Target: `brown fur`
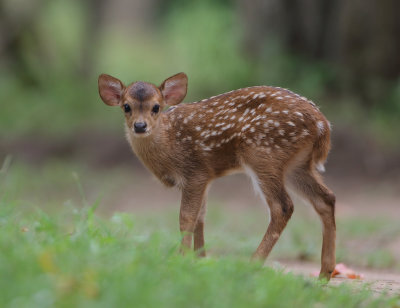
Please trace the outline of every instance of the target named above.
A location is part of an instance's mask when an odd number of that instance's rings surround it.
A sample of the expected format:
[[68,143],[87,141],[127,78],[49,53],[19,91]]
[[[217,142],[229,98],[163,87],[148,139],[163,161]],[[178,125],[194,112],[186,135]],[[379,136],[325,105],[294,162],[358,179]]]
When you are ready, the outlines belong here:
[[[320,276],[329,279],[335,265],[335,219],[334,214],[335,198],[332,192],[324,185],[316,167],[321,167],[327,156],[330,148],[330,124],[314,104],[310,101],[286,89],[264,86],[254,87],[236,90],[194,103],[175,106],[164,112],[155,113],[151,110],[156,103],[163,108],[167,105],[177,105],[183,100],[187,89],[187,77],[182,72],[169,78],[159,87],[143,82],[134,83],[127,87],[119,85],[120,81],[108,75],[100,75],[99,80],[99,93],[106,104],[115,105],[116,99],[121,107],[128,103],[132,112],[125,113],[127,138],[134,152],[148,169],[167,186],[178,186],[182,192],[180,215],[180,229],[184,235],[182,242],[183,247],[190,248],[194,233],[194,248],[204,255],[204,221],[207,191],[211,182],[216,178],[232,172],[247,171],[259,188],[270,209],[271,220],[263,239],[253,256],[263,260],[267,257],[293,213],[294,206],[285,186],[290,185],[294,191],[308,199],[320,216],[324,226]],[[147,126],[146,132],[139,134],[134,132],[132,125],[137,122],[145,122]],[[114,90],[121,88],[120,92]]]

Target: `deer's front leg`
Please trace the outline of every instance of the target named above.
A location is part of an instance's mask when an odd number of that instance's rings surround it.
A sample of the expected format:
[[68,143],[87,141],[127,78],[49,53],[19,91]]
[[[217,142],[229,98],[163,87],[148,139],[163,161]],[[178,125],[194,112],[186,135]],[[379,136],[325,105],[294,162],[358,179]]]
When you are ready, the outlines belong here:
[[197,251],[197,255],[201,257],[205,257],[206,253],[204,247],[204,223],[206,211],[206,196],[203,196],[203,199],[200,211],[197,220],[196,225],[194,231],[194,250]]
[[[183,188],[182,192],[182,196],[180,212],[180,230],[182,234],[182,250],[183,254],[185,249],[190,249],[192,242],[192,237],[195,230],[199,215],[201,211],[203,203],[204,196],[207,184],[202,182],[197,182],[193,183],[189,183]],[[196,233],[196,237],[198,236]]]

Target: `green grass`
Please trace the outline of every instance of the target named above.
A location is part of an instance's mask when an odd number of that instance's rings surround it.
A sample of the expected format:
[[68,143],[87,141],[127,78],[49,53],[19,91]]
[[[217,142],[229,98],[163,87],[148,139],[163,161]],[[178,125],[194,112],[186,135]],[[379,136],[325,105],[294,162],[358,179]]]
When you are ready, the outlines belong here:
[[[136,213],[135,229],[142,232],[153,232],[160,229],[167,233],[178,231],[179,192],[175,192],[176,201],[166,201],[161,197],[154,197],[154,194],[162,196],[165,192],[159,183],[151,179],[150,174],[133,168],[111,168],[94,170],[79,164],[53,161],[39,167],[28,166],[17,162],[13,162],[4,178],[0,178],[0,194],[13,202],[18,209],[39,207],[51,215],[59,215],[59,212],[78,204],[86,205],[98,202],[97,212],[104,217],[112,216],[114,212],[123,209]],[[400,238],[400,226],[395,217],[345,217],[337,216],[337,261],[346,263],[350,266],[393,269],[400,270],[400,259],[393,247],[393,240]],[[254,251],[265,232],[268,220],[266,211],[261,204],[249,204],[245,207],[233,207],[226,199],[216,198],[213,189],[209,197],[206,227],[206,245],[213,256],[235,256],[246,261]],[[271,254],[272,259],[304,260],[319,263],[322,231],[319,219],[311,208],[296,203],[294,215]],[[247,181],[248,189],[252,189]],[[138,197],[142,201],[134,201]]]
[[5,307],[198,307],[356,307],[385,307],[397,305],[399,300],[392,298],[374,297],[366,290],[354,292],[344,285],[339,287],[326,287],[317,281],[279,272],[241,258],[224,256],[199,259],[192,255],[181,256],[178,252],[179,233],[166,232],[155,225],[142,229],[135,216],[117,212],[109,219],[101,219],[94,213],[95,207],[86,207],[82,209],[67,207],[58,214],[50,215],[38,209],[23,209],[4,199],[0,205],[0,306]]
[[[116,307],[124,306],[145,307],[201,307],[205,306],[226,307],[315,307],[361,306],[370,307],[395,306],[397,300],[372,297],[369,291],[355,292],[347,286],[327,287],[314,280],[282,273],[249,261],[249,257],[259,243],[266,227],[267,219],[264,209],[251,204],[246,208],[231,209],[211,193],[206,228],[207,259],[198,259],[191,255],[183,256],[179,255],[178,204],[138,209],[132,203],[132,214],[118,212],[110,195],[119,195],[128,189],[134,189],[134,194],[148,194],[152,189],[146,186],[158,184],[129,169],[90,170],[77,164],[53,161],[39,168],[17,163],[5,163],[0,173],[0,307],[89,307],[93,306]],[[398,268],[398,259],[386,246],[388,240],[400,236],[400,226],[390,219],[338,218],[337,261],[353,266]],[[321,227],[315,213],[299,205],[270,257],[269,261],[285,259],[319,262],[321,242]]]

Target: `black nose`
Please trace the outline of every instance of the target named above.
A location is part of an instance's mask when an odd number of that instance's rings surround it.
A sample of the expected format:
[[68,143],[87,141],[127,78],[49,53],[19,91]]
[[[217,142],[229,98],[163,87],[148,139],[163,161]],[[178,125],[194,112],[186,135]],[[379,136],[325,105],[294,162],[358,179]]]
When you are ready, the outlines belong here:
[[144,133],[146,130],[147,124],[144,122],[138,122],[134,123],[134,129],[136,133]]

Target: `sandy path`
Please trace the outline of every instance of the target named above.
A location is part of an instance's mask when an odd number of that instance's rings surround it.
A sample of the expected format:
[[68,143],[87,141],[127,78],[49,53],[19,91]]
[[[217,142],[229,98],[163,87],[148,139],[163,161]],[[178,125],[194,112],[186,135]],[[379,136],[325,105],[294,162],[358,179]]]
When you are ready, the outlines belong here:
[[[364,275],[364,278],[361,280],[341,278],[332,278],[328,285],[338,285],[344,283],[351,285],[356,289],[366,286],[378,295],[386,293],[390,295],[395,295],[400,296],[400,274],[386,271],[355,268],[351,267],[358,273]],[[283,268],[287,272],[291,272],[308,277],[314,272],[319,270],[319,266],[317,264],[304,262],[280,261],[279,262],[275,261],[271,265],[278,268]]]

